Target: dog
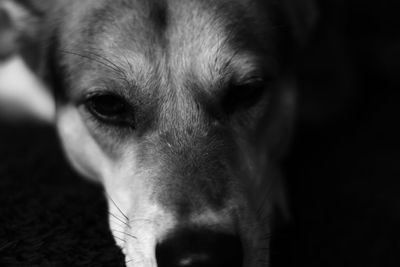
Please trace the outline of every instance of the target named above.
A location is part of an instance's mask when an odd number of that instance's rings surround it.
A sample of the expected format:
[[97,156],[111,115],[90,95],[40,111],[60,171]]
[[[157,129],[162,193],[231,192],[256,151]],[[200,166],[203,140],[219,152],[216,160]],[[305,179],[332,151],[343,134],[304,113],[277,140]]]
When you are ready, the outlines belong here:
[[102,184],[109,204],[109,225],[116,242],[125,255],[127,266],[159,267],[182,266],[241,266],[245,267],[269,266],[269,247],[276,214],[287,215],[286,197],[279,165],[287,149],[293,129],[296,103],[296,86],[293,71],[294,59],[308,38],[315,22],[316,10],[312,1],[306,0],[62,0],[55,1],[1,0],[0,9],[4,22],[0,34],[0,54],[13,60],[24,58],[35,76],[51,91],[53,97],[40,98],[55,103],[47,104],[45,119],[54,123],[67,158],[80,174]]

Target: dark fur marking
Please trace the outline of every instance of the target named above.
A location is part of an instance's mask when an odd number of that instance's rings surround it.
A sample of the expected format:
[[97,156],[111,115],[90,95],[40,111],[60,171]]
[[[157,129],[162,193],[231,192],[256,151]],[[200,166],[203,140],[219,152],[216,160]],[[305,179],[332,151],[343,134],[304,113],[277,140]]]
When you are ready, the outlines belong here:
[[164,33],[168,26],[168,5],[166,1],[164,0],[155,0],[155,1],[151,3],[150,16],[150,18],[153,23],[156,30],[160,33]]
[[66,90],[67,82],[63,74],[65,69],[60,65],[61,59],[61,55],[59,49],[59,41],[57,31],[55,29],[48,40],[48,47],[46,56],[46,60],[45,79],[50,86],[52,90],[57,102],[65,103],[67,101],[67,97]]

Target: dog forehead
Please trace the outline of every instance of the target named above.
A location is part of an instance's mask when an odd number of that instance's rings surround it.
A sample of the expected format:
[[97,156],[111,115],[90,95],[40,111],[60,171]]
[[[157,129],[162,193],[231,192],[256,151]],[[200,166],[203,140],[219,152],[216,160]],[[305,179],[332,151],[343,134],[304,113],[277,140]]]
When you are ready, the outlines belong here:
[[253,54],[252,48],[250,44],[253,38],[250,30],[243,31],[243,25],[250,26],[248,21],[244,15],[245,8],[234,1],[216,1],[212,3],[208,1],[189,1],[186,8],[180,6],[181,10],[177,7],[178,12],[173,13],[170,26],[167,30],[169,64],[178,79],[183,80],[189,75],[201,82],[204,86],[214,88],[214,85],[235,74],[251,73],[256,67],[256,58]]
[[222,77],[226,78],[234,73],[248,73],[257,67],[254,49],[256,41],[245,13],[249,9],[235,1],[178,0],[120,1],[107,1],[100,8],[94,7],[79,27],[82,37],[82,41],[73,45],[79,49],[83,47],[85,50],[98,51],[115,61],[130,73],[131,79],[136,79],[140,76],[156,78],[153,76],[157,70],[159,75],[167,75],[177,83],[181,83],[189,76],[203,82],[206,87],[215,83]]
[[[195,95],[189,89],[214,91],[223,88],[232,76],[244,75],[258,69],[257,40],[247,13],[251,9],[246,7],[238,0],[225,1],[197,0],[136,0],[131,1],[117,0],[100,0],[98,1],[86,1],[81,11],[74,13],[67,25],[61,40],[64,49],[74,52],[64,56],[64,63],[67,67],[69,77],[73,77],[72,86],[75,96],[85,88],[96,87],[96,83],[109,79],[124,78],[121,83],[110,83],[114,89],[121,91],[143,109],[155,111],[154,106],[162,106],[160,111],[169,114],[166,109],[172,108],[167,103],[180,102],[180,107],[173,110],[181,113],[183,121],[198,121],[198,110],[195,103],[182,103]],[[74,5],[78,8],[80,2],[76,1]],[[125,80],[130,82],[126,87]],[[175,117],[170,119],[176,121]]]

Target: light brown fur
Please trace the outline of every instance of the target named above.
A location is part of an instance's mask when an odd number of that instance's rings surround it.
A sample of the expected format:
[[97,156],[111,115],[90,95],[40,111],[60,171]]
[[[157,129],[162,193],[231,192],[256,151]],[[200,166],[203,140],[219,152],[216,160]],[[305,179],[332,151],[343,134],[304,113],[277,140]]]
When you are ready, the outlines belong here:
[[[53,87],[57,101],[56,125],[66,153],[72,163],[82,174],[103,184],[109,200],[110,226],[118,245],[123,249],[129,266],[157,266],[156,247],[180,229],[205,229],[240,237],[244,252],[243,267],[268,266],[269,253],[263,249],[269,246],[274,211],[285,206],[283,184],[279,169],[279,163],[286,149],[292,130],[295,108],[295,87],[288,61],[283,62],[287,56],[278,30],[280,21],[287,21],[285,31],[296,23],[298,1],[290,5],[291,21],[284,17],[285,9],[272,2],[187,0],[153,1],[99,0],[93,1],[69,0],[50,3],[45,14],[42,62],[49,85]],[[132,108],[133,125],[121,127],[108,124],[97,118],[87,101],[95,94],[116,95]],[[295,36],[308,31],[309,19],[302,26],[294,29]],[[296,46],[297,38],[282,39]],[[245,95],[255,89],[256,97]]]

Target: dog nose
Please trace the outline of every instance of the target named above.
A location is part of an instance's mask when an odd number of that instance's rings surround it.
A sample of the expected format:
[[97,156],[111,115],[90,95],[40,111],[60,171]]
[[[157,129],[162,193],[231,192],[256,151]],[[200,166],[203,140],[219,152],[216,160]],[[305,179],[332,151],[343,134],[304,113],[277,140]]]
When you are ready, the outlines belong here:
[[241,267],[243,260],[243,251],[242,244],[238,236],[224,233],[220,233],[212,231],[188,230],[172,233],[163,241],[156,246],[156,258],[158,267]]

